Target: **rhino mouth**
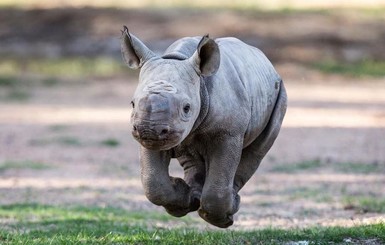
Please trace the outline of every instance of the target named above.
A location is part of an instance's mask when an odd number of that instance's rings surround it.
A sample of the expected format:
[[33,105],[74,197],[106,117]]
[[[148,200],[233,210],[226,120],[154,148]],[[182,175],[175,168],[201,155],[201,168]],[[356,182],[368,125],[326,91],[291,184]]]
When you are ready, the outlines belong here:
[[144,147],[151,150],[166,150],[170,149],[174,147],[178,144],[178,141],[162,140],[148,140],[138,139],[139,143]]
[[150,129],[146,127],[146,128],[137,127],[137,129],[132,131],[132,134],[135,139],[144,147],[151,150],[167,150],[179,144],[183,132],[178,131],[170,129],[165,132],[158,132],[155,130]]

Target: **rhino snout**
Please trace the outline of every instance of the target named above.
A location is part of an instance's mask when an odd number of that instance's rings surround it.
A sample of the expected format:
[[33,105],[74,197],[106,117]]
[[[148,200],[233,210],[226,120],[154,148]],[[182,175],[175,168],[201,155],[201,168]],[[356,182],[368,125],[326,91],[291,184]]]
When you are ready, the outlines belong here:
[[132,129],[133,131],[134,136],[144,140],[147,139],[160,140],[158,139],[166,138],[171,133],[172,133],[169,126],[167,125],[144,125],[134,124]]
[[162,150],[167,147],[172,146],[178,142],[182,134],[178,131],[173,129],[170,125],[166,124],[152,124],[138,123],[134,123],[132,127],[132,133],[135,139],[140,143],[146,148],[156,150]]

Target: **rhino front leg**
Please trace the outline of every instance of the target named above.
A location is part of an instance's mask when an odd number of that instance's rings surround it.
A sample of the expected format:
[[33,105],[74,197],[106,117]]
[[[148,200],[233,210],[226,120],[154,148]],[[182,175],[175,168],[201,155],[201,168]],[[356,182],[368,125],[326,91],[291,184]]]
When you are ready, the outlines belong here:
[[240,160],[242,148],[242,136],[233,137],[229,137],[224,138],[222,137],[213,143],[210,143],[213,147],[208,150],[207,169],[207,174],[202,193],[201,202],[201,206],[198,212],[203,219],[212,224],[221,228],[225,228],[233,224],[233,214],[238,211],[239,207],[240,198],[234,190],[233,185],[235,173]]
[[170,177],[168,169],[171,157],[169,151],[154,151],[141,147],[140,161],[141,163],[141,178],[144,188],[146,197],[154,204],[165,207],[166,211],[172,215],[178,217],[185,216],[188,212],[193,211],[193,201],[190,197],[190,188],[185,181],[179,178]]

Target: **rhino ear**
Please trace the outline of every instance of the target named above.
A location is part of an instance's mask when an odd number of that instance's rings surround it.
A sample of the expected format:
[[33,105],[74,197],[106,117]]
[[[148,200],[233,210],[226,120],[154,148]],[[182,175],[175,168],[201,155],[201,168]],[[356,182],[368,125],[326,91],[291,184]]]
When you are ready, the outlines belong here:
[[152,58],[156,56],[153,52],[142,43],[138,38],[133,35],[130,34],[127,27],[125,26],[124,25],[124,30],[122,31],[121,44],[121,50],[123,59],[128,66],[129,67],[133,69],[137,69],[141,67],[147,61]]
[[209,38],[209,34],[205,34],[207,35],[203,36],[198,45],[196,51],[191,58],[194,65],[197,69],[200,74],[204,76],[210,76],[214,74],[215,74],[219,67],[220,63],[220,53],[219,48],[217,44],[213,39]]

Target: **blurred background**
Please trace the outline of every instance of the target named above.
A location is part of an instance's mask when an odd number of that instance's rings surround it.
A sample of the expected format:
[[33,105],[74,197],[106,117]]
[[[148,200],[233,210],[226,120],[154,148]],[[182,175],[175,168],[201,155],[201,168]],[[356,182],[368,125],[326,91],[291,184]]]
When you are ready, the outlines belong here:
[[[139,174],[138,145],[132,138],[128,127],[131,97],[137,84],[138,72],[125,68],[120,55],[120,31],[124,24],[149,47],[161,54],[173,41],[186,36],[197,36],[209,33],[212,38],[234,36],[262,50],[272,62],[284,80],[288,91],[289,107],[279,137],[257,172],[241,192],[242,202],[234,229],[269,227],[298,227],[317,225],[373,223],[384,219],[385,203],[385,0],[318,1],[286,0],[264,1],[191,1],[123,0],[74,1],[22,0],[16,1],[0,0],[0,205],[20,203],[34,203],[52,205],[77,205],[121,208],[134,212],[165,211],[153,205],[144,197]],[[207,227],[194,213],[190,219],[171,218],[156,226],[185,225]],[[173,175],[182,176],[182,172],[175,161],[170,170]]]

